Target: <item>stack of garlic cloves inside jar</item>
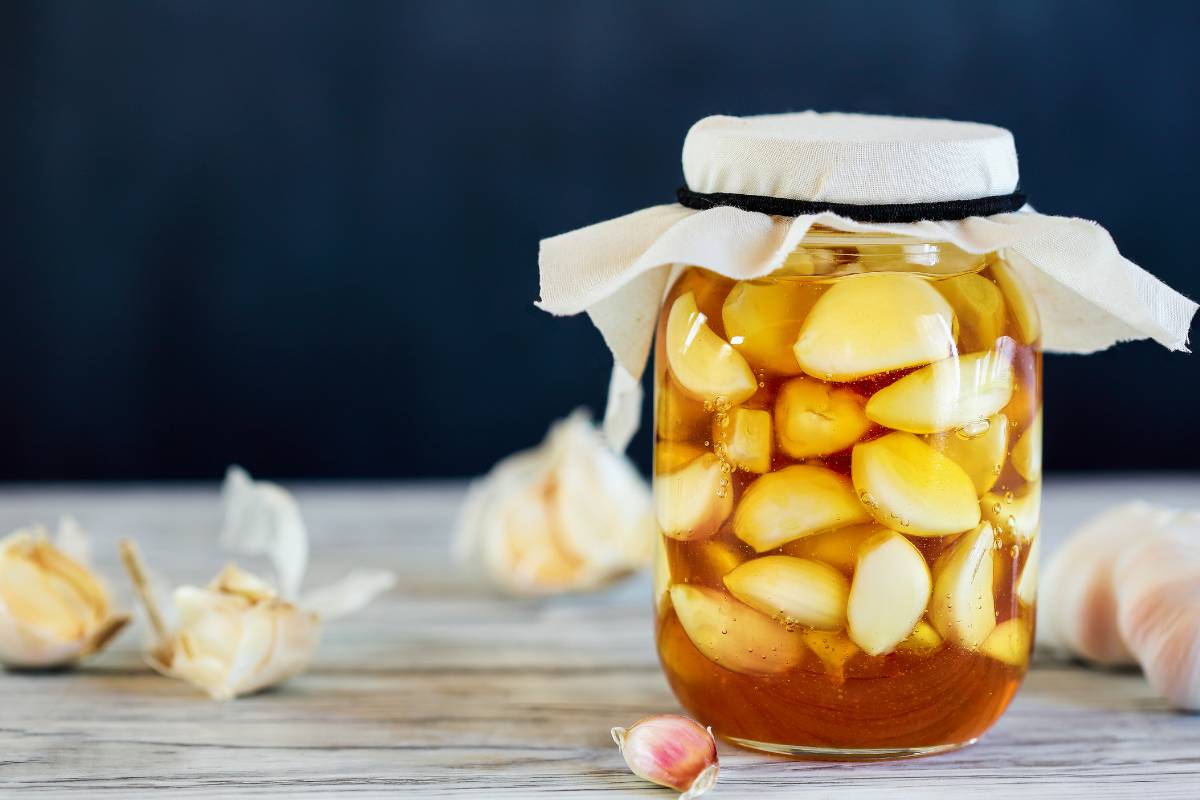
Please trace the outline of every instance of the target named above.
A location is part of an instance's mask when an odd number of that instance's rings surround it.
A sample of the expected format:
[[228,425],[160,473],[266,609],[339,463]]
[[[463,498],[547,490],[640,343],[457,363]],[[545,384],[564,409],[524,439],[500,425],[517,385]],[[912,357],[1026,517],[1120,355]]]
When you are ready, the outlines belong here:
[[725,737],[752,745],[793,742],[838,749],[935,748],[971,741],[1000,716],[1022,679],[1029,655],[1036,587],[1041,448],[1040,331],[1035,304],[1001,253],[974,256],[945,243],[813,229],[777,273],[740,283],[698,268],[684,270],[666,296],[657,336],[655,494],[659,539],[655,573],[659,652],[672,686],[686,708]]

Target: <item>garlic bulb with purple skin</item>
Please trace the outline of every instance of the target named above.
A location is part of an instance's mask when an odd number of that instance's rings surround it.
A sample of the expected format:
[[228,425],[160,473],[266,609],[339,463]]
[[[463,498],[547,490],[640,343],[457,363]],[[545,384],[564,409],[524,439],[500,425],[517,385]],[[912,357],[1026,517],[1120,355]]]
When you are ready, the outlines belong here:
[[681,792],[679,800],[692,800],[708,792],[716,785],[719,769],[716,742],[710,730],[691,719],[680,715],[662,714],[643,718],[628,729],[617,727],[612,728],[611,733],[631,771],[645,780]]

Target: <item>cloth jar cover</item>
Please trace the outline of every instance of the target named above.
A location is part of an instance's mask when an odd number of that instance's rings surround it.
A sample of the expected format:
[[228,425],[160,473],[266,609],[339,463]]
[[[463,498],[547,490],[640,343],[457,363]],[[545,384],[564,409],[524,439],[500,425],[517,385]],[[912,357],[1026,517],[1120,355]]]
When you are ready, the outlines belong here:
[[[868,224],[827,211],[791,217],[774,216],[724,205],[698,210],[674,204],[653,207],[541,241],[540,251],[541,308],[557,316],[588,312],[615,358],[604,429],[612,446],[623,451],[640,424],[641,378],[648,358],[661,301],[681,266],[699,266],[738,281],[762,277],[779,268],[814,224],[849,232],[880,232],[950,243],[976,255],[1007,248],[1015,268],[1037,298],[1045,351],[1088,354],[1122,341],[1151,338],[1171,350],[1186,350],[1189,326],[1198,306],[1120,254],[1108,231],[1093,221],[1040,214],[1027,205],[1014,212],[958,220]],[[939,120],[812,112],[746,117],[713,116],[701,120],[689,130],[682,153],[686,183],[693,192],[737,194],[854,205],[906,204],[969,200],[1014,193],[1020,176],[1012,133],[990,125]]]

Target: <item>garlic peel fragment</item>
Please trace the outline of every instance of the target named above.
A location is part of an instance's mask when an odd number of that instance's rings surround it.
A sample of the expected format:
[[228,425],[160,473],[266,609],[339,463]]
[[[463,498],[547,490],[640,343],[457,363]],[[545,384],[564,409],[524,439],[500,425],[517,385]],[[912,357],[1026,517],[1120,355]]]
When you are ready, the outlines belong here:
[[245,470],[237,466],[230,466],[221,492],[226,514],[220,538],[221,546],[232,552],[248,555],[265,555],[271,560],[283,597],[294,600],[298,595],[308,561],[308,534],[298,506],[291,494],[277,484],[253,480]]

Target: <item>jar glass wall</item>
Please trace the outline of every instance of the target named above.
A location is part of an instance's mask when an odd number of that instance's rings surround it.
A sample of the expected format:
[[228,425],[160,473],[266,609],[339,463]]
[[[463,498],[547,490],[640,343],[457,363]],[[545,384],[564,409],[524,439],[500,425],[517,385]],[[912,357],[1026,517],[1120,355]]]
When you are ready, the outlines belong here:
[[734,743],[789,754],[891,757],[937,752],[971,742],[1000,717],[1023,678],[1033,636],[1041,466],[1041,332],[1033,300],[1002,253],[971,255],[945,243],[814,229],[781,269],[764,279],[738,283],[698,268],[685,269],[665,299],[656,339],[654,491],[659,532],[655,569],[657,643],[664,670],[680,702],[700,721]]

